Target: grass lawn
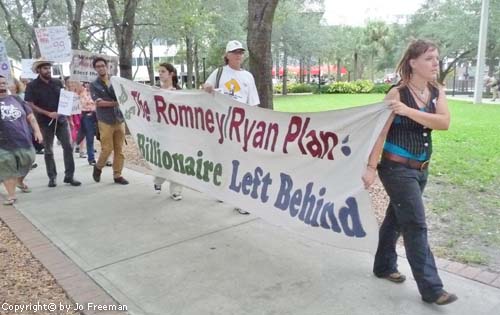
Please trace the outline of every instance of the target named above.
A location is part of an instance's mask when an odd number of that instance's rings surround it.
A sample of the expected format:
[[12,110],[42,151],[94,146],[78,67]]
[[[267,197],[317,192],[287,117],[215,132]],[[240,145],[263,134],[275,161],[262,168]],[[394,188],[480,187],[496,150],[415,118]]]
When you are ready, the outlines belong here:
[[[476,105],[461,101],[449,101],[452,121],[449,131],[437,131],[433,133],[434,151],[431,166],[431,176],[425,195],[428,208],[428,220],[431,227],[431,241],[437,254],[468,263],[486,264],[496,271],[500,271],[500,188],[500,115],[500,105]],[[343,95],[339,94],[279,96],[274,99],[276,110],[298,112],[322,111],[375,103],[383,99],[383,95],[377,94]]]

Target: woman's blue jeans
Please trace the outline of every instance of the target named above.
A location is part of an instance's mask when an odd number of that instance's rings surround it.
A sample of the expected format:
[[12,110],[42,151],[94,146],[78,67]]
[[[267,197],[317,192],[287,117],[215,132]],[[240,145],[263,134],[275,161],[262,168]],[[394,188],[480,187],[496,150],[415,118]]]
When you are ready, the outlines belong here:
[[443,292],[443,285],[438,273],[433,255],[428,244],[426,219],[422,196],[427,180],[428,172],[409,168],[403,164],[383,159],[378,168],[378,174],[390,199],[385,218],[380,228],[378,248],[376,253],[373,271],[376,276],[383,277],[397,271],[397,261],[396,246],[397,240],[402,234],[407,257],[414,277],[423,300],[429,302],[435,302]]
[[95,112],[82,112],[81,119],[80,129],[77,138],[77,143],[79,143],[83,140],[84,136],[86,140],[87,156],[88,161],[91,162],[95,161],[94,144],[94,138],[96,131],[96,116]]

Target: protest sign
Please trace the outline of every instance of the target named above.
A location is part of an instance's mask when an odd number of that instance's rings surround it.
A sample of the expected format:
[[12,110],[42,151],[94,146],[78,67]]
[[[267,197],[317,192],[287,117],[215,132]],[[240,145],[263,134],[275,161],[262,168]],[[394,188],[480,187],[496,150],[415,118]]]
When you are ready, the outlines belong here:
[[68,31],[65,26],[56,26],[52,27],[48,27],[36,28],[35,31],[36,37],[39,45],[41,56],[49,60],[56,62],[69,62],[71,59],[71,43]]
[[113,77],[112,82],[128,126],[142,154],[155,175],[172,180],[249,211],[272,223],[299,232],[307,237],[340,247],[373,252],[376,246],[378,226],[371,208],[368,192],[364,189],[361,177],[366,169],[368,155],[391,112],[384,103],[320,113],[287,113],[246,106],[218,93],[211,94],[200,91],[168,91],[140,84],[121,78]]
[[37,74],[32,71],[32,66],[35,60],[33,59],[21,59],[22,70],[21,77],[24,78],[29,79],[33,79],[37,78]]
[[0,37],[0,75],[4,76],[9,82],[11,79],[11,71],[10,62],[7,55],[6,46],[4,41],[2,37]]
[[68,116],[72,115],[74,110],[75,104],[75,100],[76,96],[73,92],[62,89],[60,91],[60,95],[58,107],[58,114]]
[[92,62],[95,57],[101,57],[108,61],[108,73],[112,76],[116,76],[118,73],[118,57],[92,53],[84,51],[78,50],[72,50],[72,56],[70,66],[70,79],[74,81],[87,82],[91,82],[95,80],[98,76],[93,67]]

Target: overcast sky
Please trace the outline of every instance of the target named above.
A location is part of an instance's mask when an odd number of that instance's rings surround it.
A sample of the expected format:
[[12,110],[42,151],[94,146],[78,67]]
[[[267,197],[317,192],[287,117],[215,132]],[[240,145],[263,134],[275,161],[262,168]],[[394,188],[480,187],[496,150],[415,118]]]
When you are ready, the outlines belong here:
[[332,24],[363,25],[367,19],[381,19],[390,22],[394,21],[391,17],[402,14],[406,15],[414,13],[424,2],[426,0],[325,0],[325,12],[324,17],[327,23]]

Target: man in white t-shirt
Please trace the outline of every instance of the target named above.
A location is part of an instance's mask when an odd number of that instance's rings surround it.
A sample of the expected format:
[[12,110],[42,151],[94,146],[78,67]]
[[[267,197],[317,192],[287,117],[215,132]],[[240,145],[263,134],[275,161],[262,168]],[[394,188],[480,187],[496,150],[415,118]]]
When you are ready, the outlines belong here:
[[213,71],[206,81],[204,87],[205,91],[210,92],[216,91],[226,95],[230,95],[233,99],[246,105],[255,106],[260,104],[260,100],[257,91],[253,75],[249,72],[240,68],[244,58],[245,50],[240,42],[235,40],[227,42],[226,51],[224,56],[225,66],[217,69]]
[[[250,106],[256,106],[260,104],[260,101],[253,75],[249,72],[240,68],[244,58],[245,50],[240,42],[235,40],[232,40],[227,43],[225,55],[224,56],[225,66],[217,69],[211,73],[204,85],[204,90],[210,93],[216,91],[223,94],[231,96],[234,100]],[[239,208],[234,209],[241,214],[249,215],[249,212]]]

